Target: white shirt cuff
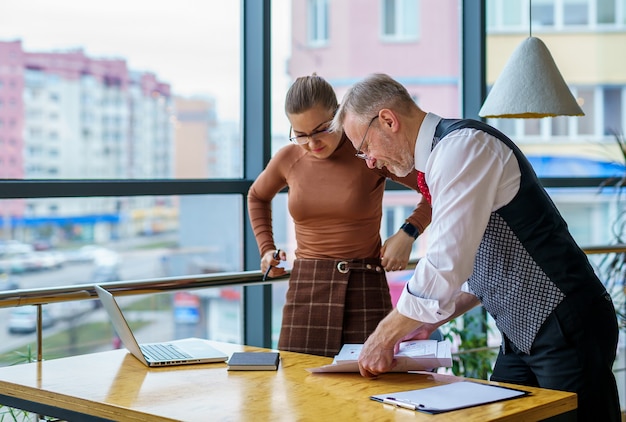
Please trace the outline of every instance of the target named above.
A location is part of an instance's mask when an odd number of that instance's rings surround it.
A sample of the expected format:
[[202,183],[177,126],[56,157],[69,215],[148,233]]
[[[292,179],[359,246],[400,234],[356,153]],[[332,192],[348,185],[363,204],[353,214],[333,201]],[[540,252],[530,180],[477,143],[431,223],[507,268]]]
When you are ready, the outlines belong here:
[[439,300],[421,298],[413,295],[408,291],[408,282],[404,288],[396,306],[398,312],[407,317],[425,323],[435,323],[445,319],[452,315],[453,311],[445,310],[440,307]]

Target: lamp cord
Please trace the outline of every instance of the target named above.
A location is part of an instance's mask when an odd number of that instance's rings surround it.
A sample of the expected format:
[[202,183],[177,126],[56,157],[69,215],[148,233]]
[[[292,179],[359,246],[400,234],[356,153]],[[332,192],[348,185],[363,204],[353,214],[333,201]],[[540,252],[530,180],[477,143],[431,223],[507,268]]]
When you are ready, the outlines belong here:
[[532,0],[529,0],[529,37],[532,37]]

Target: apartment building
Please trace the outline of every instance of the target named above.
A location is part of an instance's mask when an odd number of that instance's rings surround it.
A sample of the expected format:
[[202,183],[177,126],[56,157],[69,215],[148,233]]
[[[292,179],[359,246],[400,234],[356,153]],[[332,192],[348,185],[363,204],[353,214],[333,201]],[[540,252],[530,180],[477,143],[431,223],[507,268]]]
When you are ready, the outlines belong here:
[[[537,119],[489,119],[489,123],[508,134],[528,156],[540,177],[608,177],[624,173],[623,156],[616,147],[613,132],[623,132],[626,127],[626,61],[626,0],[488,0],[487,5],[487,85],[492,85],[518,44],[532,33],[546,43],[566,81],[585,113],[585,117],[561,117]],[[368,74],[378,72],[388,73],[405,85],[422,109],[447,117],[459,117],[461,113],[460,94],[462,70],[460,66],[462,3],[456,0],[427,1],[409,0],[346,0],[339,2],[324,0],[292,0],[292,42],[288,70],[292,79],[315,72],[324,77],[335,87],[339,98],[354,81]],[[596,189],[570,191],[559,189],[550,192],[576,229],[575,235],[581,244],[605,242],[612,236],[603,221],[613,221],[617,212],[607,195],[599,195]],[[410,205],[411,197],[393,199],[395,205],[386,208],[382,235],[393,234],[402,219],[403,211],[400,207]],[[358,18],[353,17],[354,10],[359,10]]]
[[[0,176],[5,178],[26,179],[86,179],[169,178],[173,176],[173,106],[169,86],[150,73],[131,71],[124,59],[88,57],[82,50],[43,52],[24,51],[20,40],[0,42],[0,145]],[[124,210],[150,207],[153,199],[137,198],[123,204],[116,198],[94,198],[90,200],[61,201],[55,198],[11,201],[12,206],[4,211],[3,228],[23,240],[37,238],[44,230],[47,236],[105,241],[115,235]]]

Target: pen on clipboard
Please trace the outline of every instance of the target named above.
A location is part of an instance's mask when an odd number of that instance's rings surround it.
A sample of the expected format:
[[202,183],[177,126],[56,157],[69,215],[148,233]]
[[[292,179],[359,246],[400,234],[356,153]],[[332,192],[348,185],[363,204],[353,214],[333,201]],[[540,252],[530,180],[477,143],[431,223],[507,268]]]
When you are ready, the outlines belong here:
[[[272,268],[271,264],[267,269],[262,279],[264,281],[266,281],[267,278],[271,269],[273,269]],[[276,250],[272,256],[274,260],[279,258],[280,250],[281,249],[276,249]]]
[[415,404],[411,402],[399,399],[392,397],[387,397],[382,400],[384,404],[388,404],[399,407],[412,410],[416,410],[422,407],[423,407],[423,405]]

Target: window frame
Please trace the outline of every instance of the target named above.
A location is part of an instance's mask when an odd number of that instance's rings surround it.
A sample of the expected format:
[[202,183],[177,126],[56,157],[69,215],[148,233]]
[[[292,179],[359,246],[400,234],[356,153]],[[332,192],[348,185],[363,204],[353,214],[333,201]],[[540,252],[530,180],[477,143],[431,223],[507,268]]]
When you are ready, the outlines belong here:
[[[244,270],[258,270],[259,255],[254,235],[248,222],[246,199],[247,192],[252,182],[260,173],[271,157],[271,89],[271,18],[271,0],[242,0],[242,19],[243,43],[242,100],[243,110],[242,119],[244,154],[243,177],[239,179],[129,180],[20,180],[0,179],[0,199],[116,196],[236,194],[240,196],[243,212],[240,218],[244,229],[243,238]],[[485,96],[485,0],[461,0],[464,12],[462,16],[463,24],[462,95],[463,117],[476,118]],[[271,348],[271,285],[244,286],[244,344]],[[581,179],[559,179],[541,179],[545,187],[596,187],[604,180],[591,178]],[[387,190],[404,189],[395,183],[387,183]]]
[[[413,42],[419,40],[420,28],[420,0],[380,0],[380,16],[379,31],[381,40],[388,42]],[[394,34],[386,33],[387,11],[387,6],[391,1],[394,5],[394,14],[393,18],[394,26]],[[416,15],[414,28],[407,28],[406,21],[409,14],[406,10],[410,8],[408,3],[413,3]],[[414,29],[414,33],[409,31]]]
[[317,47],[326,45],[329,40],[329,23],[330,18],[329,13],[329,0],[307,0],[307,38],[309,46]]
[[[580,31],[615,30],[622,31],[626,29],[626,0],[614,0],[612,13],[613,21],[599,22],[600,16],[599,9],[601,0],[585,0],[588,13],[588,21],[584,24],[567,23],[568,14],[565,12],[567,0],[548,0],[543,2],[552,9],[551,24],[542,25],[536,22],[532,23],[532,32]],[[495,16],[490,16],[487,28],[489,32],[529,32],[529,4],[534,8],[542,7],[539,0],[530,3],[529,0],[521,1],[517,4],[519,16],[521,17],[521,23],[513,25],[507,25],[503,15],[505,10],[510,10],[510,0],[489,0],[491,10],[495,11]],[[536,20],[538,13],[534,12],[532,17]]]

